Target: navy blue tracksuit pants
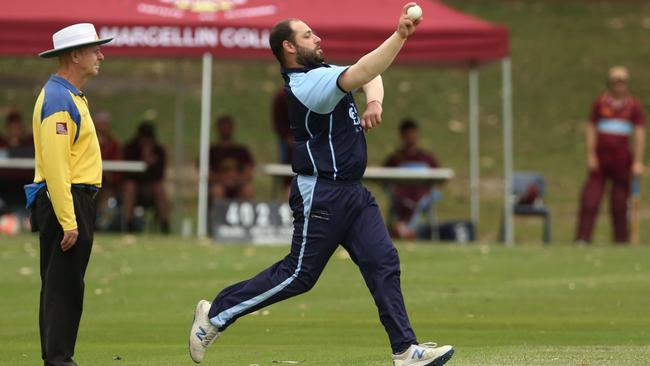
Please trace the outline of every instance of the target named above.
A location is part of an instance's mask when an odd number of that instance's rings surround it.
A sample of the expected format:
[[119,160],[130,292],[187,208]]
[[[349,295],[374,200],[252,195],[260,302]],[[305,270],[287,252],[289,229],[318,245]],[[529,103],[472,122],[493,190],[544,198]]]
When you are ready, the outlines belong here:
[[369,191],[358,182],[337,182],[309,176],[298,176],[292,180],[290,203],[294,217],[294,230],[291,251],[285,258],[250,279],[230,286],[221,291],[213,302],[209,314],[211,322],[220,330],[224,330],[238,318],[274,303],[308,291],[314,286],[331,256],[340,243],[359,267],[378,309],[380,319],[388,335],[394,353],[400,352],[417,342],[405,309],[400,284],[400,267],[398,253],[390,238],[376,202]]

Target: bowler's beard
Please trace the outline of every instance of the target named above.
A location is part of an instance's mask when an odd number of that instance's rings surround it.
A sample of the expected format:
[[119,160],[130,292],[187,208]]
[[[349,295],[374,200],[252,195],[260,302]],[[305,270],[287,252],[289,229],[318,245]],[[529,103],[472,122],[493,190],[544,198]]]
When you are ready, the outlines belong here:
[[305,66],[320,66],[324,61],[324,57],[318,54],[316,50],[308,49],[310,48],[301,47],[296,45],[297,51],[296,56],[296,60],[298,64]]

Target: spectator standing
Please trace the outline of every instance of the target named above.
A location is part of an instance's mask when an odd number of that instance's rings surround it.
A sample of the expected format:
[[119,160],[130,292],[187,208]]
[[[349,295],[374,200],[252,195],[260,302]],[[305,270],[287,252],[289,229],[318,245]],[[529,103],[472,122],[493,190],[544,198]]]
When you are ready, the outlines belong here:
[[[645,121],[644,112],[640,102],[629,92],[627,83],[629,79],[629,72],[623,65],[610,68],[608,75],[608,89],[596,99],[592,106],[590,119],[587,125],[586,134],[588,177],[582,191],[576,237],[577,243],[587,243],[591,241],[595,221],[607,181],[611,181],[610,207],[613,225],[613,240],[618,243],[625,243],[629,241],[627,209],[632,175],[639,177],[643,174],[643,158],[645,147]],[[634,154],[630,152],[630,138],[634,138]]]

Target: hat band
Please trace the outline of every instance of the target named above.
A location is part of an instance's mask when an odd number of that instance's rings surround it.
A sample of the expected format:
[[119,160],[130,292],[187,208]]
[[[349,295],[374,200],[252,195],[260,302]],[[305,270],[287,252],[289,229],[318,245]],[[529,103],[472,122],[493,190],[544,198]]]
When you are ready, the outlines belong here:
[[57,49],[65,48],[76,45],[81,44],[92,42],[98,40],[97,34],[92,33],[80,35],[79,34],[63,38],[64,39],[58,39],[54,40],[54,48]]

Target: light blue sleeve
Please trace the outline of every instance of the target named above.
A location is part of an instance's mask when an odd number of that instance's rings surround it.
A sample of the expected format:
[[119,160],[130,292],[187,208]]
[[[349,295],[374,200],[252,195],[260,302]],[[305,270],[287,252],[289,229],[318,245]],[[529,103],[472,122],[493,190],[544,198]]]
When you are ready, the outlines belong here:
[[320,67],[303,74],[291,74],[289,84],[292,92],[300,102],[312,111],[321,114],[327,114],[333,111],[333,110],[338,103],[347,93],[338,87],[338,79],[341,74],[348,69],[348,66],[332,66],[330,67]]

